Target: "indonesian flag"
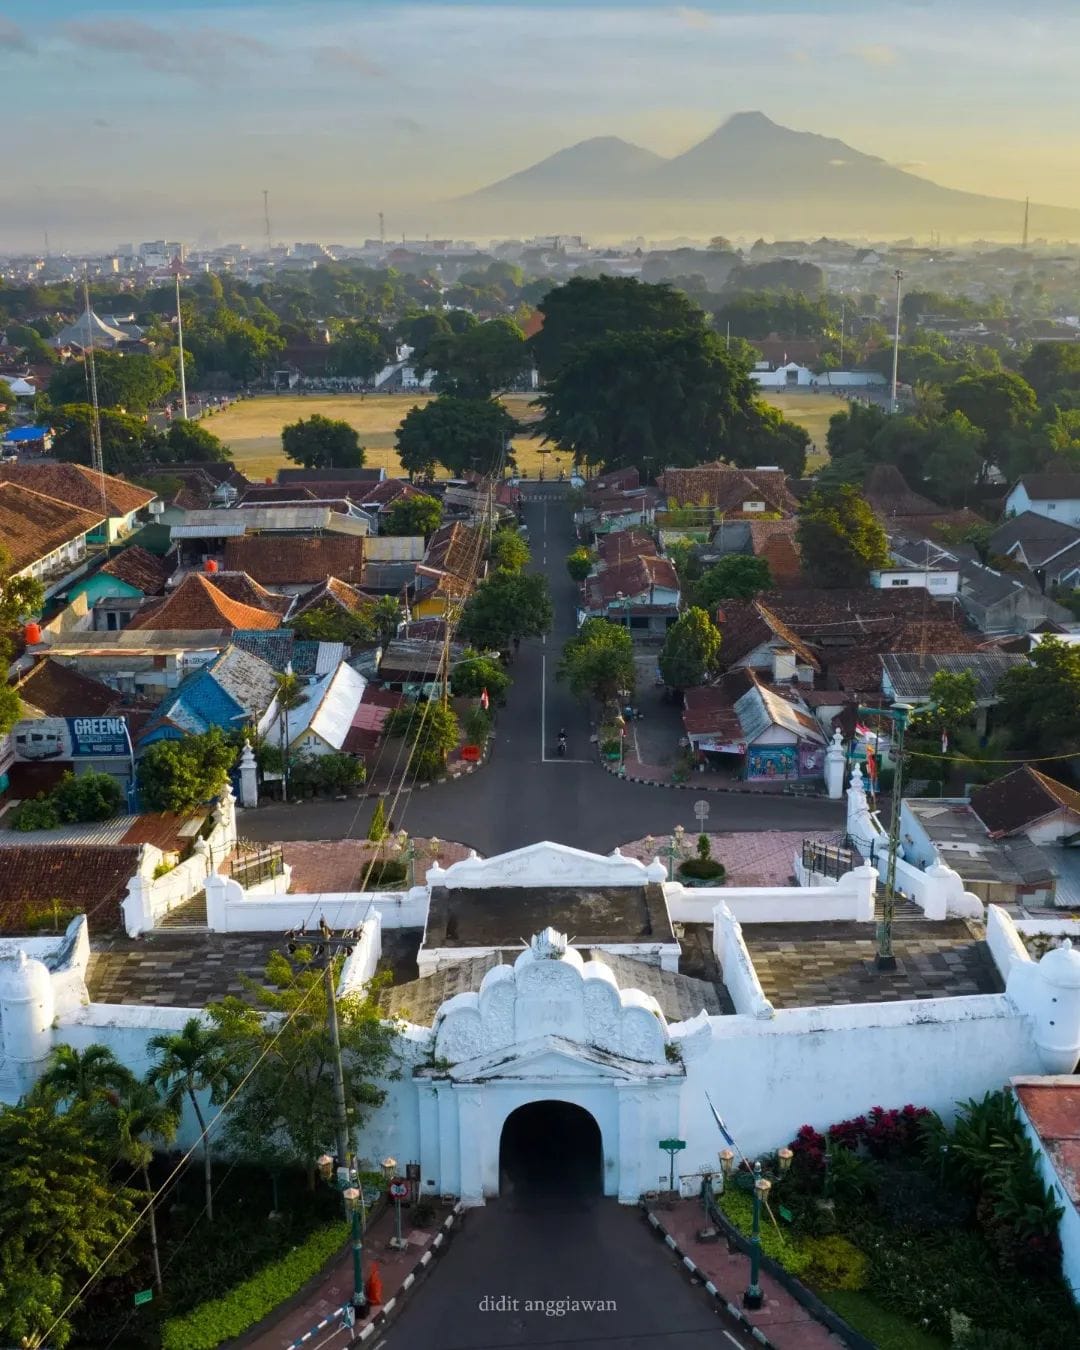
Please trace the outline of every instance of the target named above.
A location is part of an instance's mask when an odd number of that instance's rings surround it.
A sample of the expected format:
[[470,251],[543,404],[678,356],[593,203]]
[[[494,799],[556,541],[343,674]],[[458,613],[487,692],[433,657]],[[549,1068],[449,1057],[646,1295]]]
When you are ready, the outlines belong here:
[[720,1132],[726,1143],[730,1146],[734,1146],[734,1140],[727,1128],[725,1123],[710,1098],[706,1091],[706,1100]]
[[482,690],[480,698],[480,703],[483,709],[487,711],[490,703],[488,691],[485,686]]

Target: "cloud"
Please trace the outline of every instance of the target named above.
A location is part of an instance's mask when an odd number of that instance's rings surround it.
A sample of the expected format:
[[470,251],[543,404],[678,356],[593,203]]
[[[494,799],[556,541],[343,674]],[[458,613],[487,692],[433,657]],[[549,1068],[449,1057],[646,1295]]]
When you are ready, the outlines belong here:
[[95,21],[70,21],[61,28],[62,35],[75,46],[135,59],[146,69],[204,80],[211,79],[224,60],[238,55],[265,58],[274,55],[274,48],[260,39],[203,26],[178,35],[136,20],[116,20],[100,19]]
[[381,77],[385,72],[378,64],[372,61],[364,53],[354,48],[327,46],[316,47],[312,52],[312,59],[317,66],[334,70],[347,72],[372,78]]
[[0,17],[0,52],[8,51],[30,53],[36,50],[34,45],[24,30],[11,20]]
[[890,167],[906,172],[915,172],[927,168],[927,161],[919,160],[911,160],[907,161],[893,163]]
[[895,49],[885,44],[864,44],[851,49],[849,54],[865,64],[874,67],[881,67],[890,66],[896,63],[897,57]]
[[684,26],[699,30],[710,29],[715,25],[713,16],[702,10],[697,8],[682,6],[677,6],[674,11],[676,19]]

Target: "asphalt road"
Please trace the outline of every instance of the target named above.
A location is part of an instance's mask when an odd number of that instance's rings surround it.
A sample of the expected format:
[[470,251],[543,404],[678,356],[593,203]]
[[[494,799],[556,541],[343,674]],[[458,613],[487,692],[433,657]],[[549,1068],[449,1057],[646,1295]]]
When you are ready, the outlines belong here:
[[[513,681],[506,707],[500,711],[490,762],[468,778],[404,792],[392,813],[395,825],[416,835],[458,840],[489,856],[545,839],[595,851],[609,851],[619,844],[648,834],[667,835],[677,823],[693,831],[695,792],[620,781],[600,768],[592,748],[587,710],[554,678],[563,643],[576,629],[576,586],[566,571],[565,557],[577,544],[563,486],[525,484],[525,515],[534,569],[547,574],[555,609],[555,625],[546,640],[524,641],[511,670]],[[273,804],[242,814],[241,834],[258,841],[364,836],[374,808],[374,801]],[[711,793],[710,830],[841,829],[842,805],[822,799]],[[567,756],[559,759],[556,750],[559,728],[567,729]]]
[[[393,1350],[503,1350],[508,1347],[558,1346],[589,1350],[726,1350],[758,1344],[714,1308],[706,1291],[693,1285],[677,1257],[654,1235],[639,1210],[602,1199],[580,1202],[551,1195],[537,1202],[498,1200],[467,1214],[462,1228],[388,1331],[373,1344]],[[603,1310],[554,1312],[560,1301],[602,1301]]]

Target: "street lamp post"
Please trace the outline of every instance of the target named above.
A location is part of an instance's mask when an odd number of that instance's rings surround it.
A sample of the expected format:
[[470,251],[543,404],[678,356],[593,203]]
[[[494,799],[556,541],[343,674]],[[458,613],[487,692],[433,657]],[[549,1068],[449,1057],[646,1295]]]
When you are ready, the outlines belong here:
[[395,1206],[395,1236],[390,1245],[397,1250],[403,1250],[407,1245],[402,1238],[401,1204],[402,1196],[400,1192],[403,1188],[396,1184],[399,1180],[397,1171],[398,1167],[397,1160],[390,1155],[380,1163],[392,1198]]
[[751,1310],[761,1309],[763,1302],[763,1293],[760,1283],[760,1268],[761,1252],[760,1223],[762,1207],[767,1204],[767,1198],[774,1181],[785,1174],[791,1166],[793,1151],[785,1147],[777,1151],[777,1174],[772,1178],[765,1175],[760,1161],[754,1161],[752,1172],[735,1170],[735,1154],[731,1148],[725,1148],[719,1155],[724,1176],[734,1184],[752,1188],[753,1200],[752,1232],[750,1242],[750,1279],[743,1296],[743,1306]]
[[348,1166],[338,1166],[335,1173],[334,1160],[327,1153],[317,1160],[317,1168],[323,1180],[334,1184],[341,1193],[346,1212],[351,1222],[351,1238],[353,1265],[353,1286],[352,1305],[358,1310],[365,1310],[367,1306],[363,1277],[363,1198],[359,1176],[354,1176]]
[[414,842],[403,828],[396,837],[395,848],[401,851],[402,859],[407,868],[407,878],[410,889],[415,885],[415,862],[417,855],[417,849]]
[[681,825],[676,825],[668,844],[663,851],[668,861],[668,881],[674,881],[675,858],[682,858],[682,849],[685,830]]

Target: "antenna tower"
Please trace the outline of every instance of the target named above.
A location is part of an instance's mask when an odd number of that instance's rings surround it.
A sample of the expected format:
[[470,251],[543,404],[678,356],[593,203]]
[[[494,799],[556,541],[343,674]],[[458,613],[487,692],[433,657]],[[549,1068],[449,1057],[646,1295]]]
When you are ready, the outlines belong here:
[[104,520],[107,526],[108,514],[104,477],[103,456],[96,371],[94,339],[90,302],[87,269],[84,273],[84,295],[86,311],[88,342],[86,356],[89,378],[92,410],[90,430],[91,434],[92,470],[98,474]]
[[268,259],[272,257],[272,240],[269,207],[269,194],[268,190],[263,190],[264,206],[264,220],[267,255]]
[[1029,211],[1030,201],[1029,197],[1025,199],[1025,206],[1022,241],[1022,247],[1025,251],[1028,247],[1029,227]]

